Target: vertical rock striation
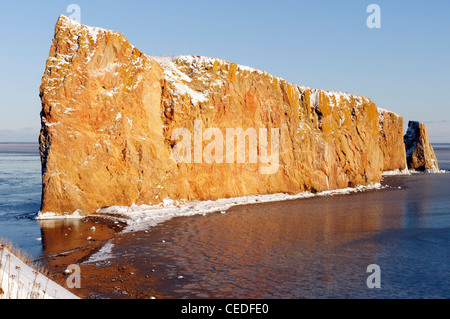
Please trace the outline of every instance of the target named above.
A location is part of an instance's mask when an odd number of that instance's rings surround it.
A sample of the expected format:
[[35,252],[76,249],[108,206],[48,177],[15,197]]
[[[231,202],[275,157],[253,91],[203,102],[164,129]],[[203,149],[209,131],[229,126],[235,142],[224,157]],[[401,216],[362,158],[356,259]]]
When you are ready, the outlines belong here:
[[408,128],[406,133],[404,137],[404,141],[406,149],[406,155],[408,167],[409,169],[421,171],[428,170],[439,170],[438,162],[435,155],[434,151],[429,140],[427,130],[425,124],[415,121],[410,121],[408,124]]
[[379,136],[380,146],[383,153],[383,171],[390,171],[407,169],[405,145],[403,139],[403,118],[395,113],[379,108],[378,110],[379,116]]
[[[130,44],[121,33],[81,25],[62,15],[56,24],[55,33],[40,91],[42,101],[40,146],[43,175],[42,213],[69,214],[77,212],[85,216],[104,206],[160,203],[163,199],[212,200],[227,197],[280,192],[293,194],[305,191],[321,191],[380,182],[383,170],[405,169],[406,165],[402,118],[394,113],[379,109],[369,98],[345,93],[321,90],[295,85],[261,71],[219,59],[194,56],[153,57],[144,54]],[[268,153],[277,151],[270,143],[273,129],[279,129],[279,155],[269,163],[250,160],[250,142],[243,162],[227,163],[225,151],[221,160],[215,148],[215,163],[206,161],[206,150],[212,141],[227,146],[226,131],[230,129],[266,129],[268,136],[260,135],[256,141],[260,147],[263,139],[268,139]],[[204,140],[194,148],[200,147],[200,160],[193,154],[187,154],[188,162],[175,162],[171,154],[181,140],[174,137],[174,132],[181,127]],[[207,136],[202,133],[211,128],[224,135]],[[278,168],[269,174],[260,173],[269,165]],[[258,156],[265,152],[263,148],[257,148]]]

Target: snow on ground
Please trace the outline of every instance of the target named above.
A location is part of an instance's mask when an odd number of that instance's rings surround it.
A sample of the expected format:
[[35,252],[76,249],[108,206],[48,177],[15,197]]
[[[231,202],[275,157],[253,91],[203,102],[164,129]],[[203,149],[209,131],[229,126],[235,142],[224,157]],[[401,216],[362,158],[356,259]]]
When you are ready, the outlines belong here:
[[114,258],[115,256],[112,252],[114,245],[111,239],[104,245],[103,245],[101,249],[92,255],[90,257],[88,260],[84,262],[85,264],[94,263],[101,261],[105,261],[109,259]]
[[[95,212],[101,216],[111,216],[118,215],[116,219],[127,224],[123,232],[132,232],[145,230],[175,217],[201,215],[205,215],[209,213],[219,212],[223,213],[233,206],[242,205],[292,200],[304,198],[330,196],[341,195],[361,192],[365,191],[381,189],[390,186],[383,186],[379,183],[373,183],[366,186],[351,187],[342,189],[330,190],[317,193],[304,192],[293,195],[283,193],[254,195],[230,198],[225,198],[212,201],[193,201],[165,199],[160,205],[151,205],[113,206],[100,209]],[[433,173],[434,174],[440,174],[449,173],[449,171],[443,170],[428,170],[424,172],[419,172],[406,169],[384,172],[383,176],[407,175]],[[109,252],[112,248],[108,247]]]
[[404,175],[423,174],[445,174],[449,173],[449,171],[438,169],[429,169],[424,171],[420,171],[410,170],[406,168],[407,169],[402,170],[396,169],[398,170],[383,172],[382,176],[395,176]]
[[27,265],[4,247],[0,249],[0,299],[79,299],[78,297],[40,273]]
[[76,211],[72,213],[58,214],[51,212],[38,212],[38,213],[35,219],[39,220],[43,220],[62,219],[81,219],[85,217],[81,215],[79,210],[76,210]]
[[[125,233],[145,230],[176,217],[184,217],[198,215],[205,215],[209,213],[219,212],[224,213],[233,206],[251,204],[273,202],[323,196],[331,196],[344,194],[348,194],[384,188],[378,183],[374,183],[367,186],[360,186],[352,188],[325,191],[315,194],[308,192],[303,192],[296,195],[291,195],[282,193],[274,194],[254,195],[230,198],[219,199],[215,201],[178,201],[169,199],[165,199],[162,204],[149,206],[150,205],[113,206],[97,210],[97,214],[101,216],[107,216],[128,224],[123,231]],[[112,241],[108,241],[106,245],[99,251],[90,257],[85,263],[94,263],[104,261],[114,257],[112,250],[114,245]],[[119,217],[111,217],[115,215]]]
[[230,198],[219,199],[214,201],[176,201],[169,199],[165,199],[163,203],[151,206],[147,205],[117,206],[108,207],[97,210],[97,214],[102,215],[115,216],[127,216],[120,220],[128,225],[123,232],[131,232],[144,230],[171,219],[175,217],[185,216],[202,215],[215,212],[224,212],[233,206],[260,203],[272,202],[305,198],[320,196],[330,196],[342,194],[347,194],[382,188],[381,184],[375,183],[367,186],[360,186],[352,188],[325,191],[315,194],[308,192],[303,192],[296,195],[291,195],[282,193],[274,194],[254,195]]
[[[224,213],[233,206],[281,201],[315,197],[331,196],[348,194],[385,188],[390,186],[383,186],[379,183],[374,183],[367,186],[360,186],[349,188],[325,191],[317,193],[304,192],[294,195],[281,193],[273,194],[254,195],[230,198],[219,199],[214,201],[193,201],[165,199],[160,205],[150,205],[114,206],[98,209],[95,215],[113,219],[127,224],[123,231],[125,233],[145,230],[176,217],[184,217],[198,215],[205,215],[209,213],[219,212]],[[89,258],[85,263],[94,263],[104,261],[114,257],[113,252],[114,243],[111,239],[96,253]],[[442,170],[429,170],[425,172],[418,172],[406,169],[384,172],[382,176],[407,175],[429,173],[449,173],[448,171]],[[70,218],[70,215],[58,216],[51,214],[41,214],[37,217],[41,219],[66,218]],[[79,214],[76,218],[80,218]]]

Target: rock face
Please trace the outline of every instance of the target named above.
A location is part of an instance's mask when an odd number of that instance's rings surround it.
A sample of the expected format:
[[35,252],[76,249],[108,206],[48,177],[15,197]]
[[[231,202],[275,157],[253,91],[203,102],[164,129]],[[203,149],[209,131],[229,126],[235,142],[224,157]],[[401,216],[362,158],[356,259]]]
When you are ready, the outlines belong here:
[[406,149],[406,153],[408,168],[414,170],[422,171],[427,170],[439,170],[438,162],[435,155],[434,151],[429,140],[427,130],[425,124],[415,121],[410,121],[408,124],[408,128],[406,133],[404,137],[404,141]]
[[383,171],[387,171],[402,170],[407,168],[406,159],[406,153],[403,138],[403,118],[396,114],[379,108],[378,110],[379,114],[379,136],[380,146],[383,153]]
[[[129,43],[121,33],[81,25],[62,15],[58,20],[40,91],[42,101],[40,146],[43,175],[42,213],[69,214],[77,212],[83,215],[93,213],[99,208],[112,205],[157,204],[166,199],[206,200],[264,193],[298,193],[304,191],[320,191],[380,182],[383,170],[405,169],[406,165],[402,118],[396,114],[380,109],[368,98],[351,94],[313,89],[292,84],[264,72],[218,59],[195,56],[154,57],[143,54]],[[244,156],[238,145],[234,148],[232,129],[249,134]],[[182,142],[193,146],[191,150],[179,147]]]

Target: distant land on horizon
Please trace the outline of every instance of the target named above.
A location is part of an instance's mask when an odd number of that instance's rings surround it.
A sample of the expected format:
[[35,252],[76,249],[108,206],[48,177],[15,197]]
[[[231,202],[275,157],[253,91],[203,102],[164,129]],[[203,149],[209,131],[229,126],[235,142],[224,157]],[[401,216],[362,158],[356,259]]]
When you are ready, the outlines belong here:
[[39,154],[39,144],[36,142],[5,142],[0,142],[0,153],[28,153]]
[[38,143],[40,128],[33,128],[29,127],[27,128],[23,128],[15,130],[11,129],[6,129],[0,130],[0,143],[7,143],[11,142],[18,143]]

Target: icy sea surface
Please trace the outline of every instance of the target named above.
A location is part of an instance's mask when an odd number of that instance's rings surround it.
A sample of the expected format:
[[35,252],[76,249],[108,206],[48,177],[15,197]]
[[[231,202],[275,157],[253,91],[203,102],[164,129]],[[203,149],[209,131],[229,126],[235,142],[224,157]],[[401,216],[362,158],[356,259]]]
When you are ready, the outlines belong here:
[[[403,176],[385,176],[382,183],[386,188],[358,193],[234,207],[223,214],[214,213],[203,216],[178,217],[153,227],[148,233],[116,241],[110,251],[115,255],[128,257],[143,273],[158,269],[164,272],[161,280],[170,281],[170,286],[161,282],[161,288],[171,287],[161,294],[167,298],[404,298],[450,298],[450,174],[414,174]],[[43,244],[40,223],[33,218],[39,209],[41,192],[41,170],[36,145],[0,144],[0,238],[6,238],[37,259],[47,253]],[[372,264],[379,265],[381,273],[381,289],[369,289],[366,283],[368,276],[367,267]],[[441,169],[450,170],[450,144],[434,144]],[[146,289],[144,281],[141,289]]]
[[37,144],[16,144],[0,143],[0,238],[6,239],[15,245],[21,248],[30,255],[37,258],[42,255],[41,233],[39,223],[33,219],[40,207],[41,195],[41,164]]

